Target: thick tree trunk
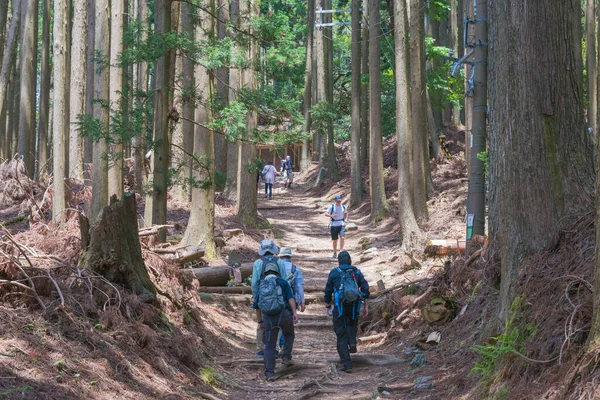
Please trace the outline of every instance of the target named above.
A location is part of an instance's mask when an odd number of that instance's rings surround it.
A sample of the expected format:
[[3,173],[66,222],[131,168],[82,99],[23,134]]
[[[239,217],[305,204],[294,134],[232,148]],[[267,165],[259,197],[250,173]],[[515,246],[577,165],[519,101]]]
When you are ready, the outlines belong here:
[[360,0],[353,0],[351,17],[352,21],[351,50],[351,70],[352,74],[351,81],[352,110],[351,121],[351,203],[354,207],[361,203],[363,191],[362,183],[361,168],[362,164],[360,159],[361,141],[361,123],[360,119],[361,111],[361,63],[360,22],[361,18],[360,5]]
[[[193,172],[193,177],[197,184],[192,190],[192,199],[190,216],[186,230],[182,239],[181,243],[190,246],[204,246],[206,258],[213,259],[219,257],[214,238],[215,223],[214,218],[214,194],[215,190],[214,181],[215,165],[211,162],[215,156],[214,133],[205,127],[210,123],[211,78],[207,69],[202,64],[195,64],[195,81],[198,94],[204,101],[195,108],[195,119],[198,124],[195,129],[193,153],[204,156],[206,161],[201,164],[194,159]],[[200,10],[200,17],[196,27],[196,40],[200,42],[206,40],[210,25],[210,19],[207,13]]]
[[[170,68],[171,51],[167,51],[156,61],[156,86],[154,90],[154,139],[155,145],[152,155],[152,162],[151,185],[152,189],[151,214],[147,222],[160,225],[166,224],[167,216],[167,200],[168,192],[170,143],[169,142],[169,90],[172,76]],[[157,31],[163,34],[170,32],[171,28],[171,3],[166,0],[155,0],[155,26]],[[167,234],[163,231],[159,236],[159,241],[164,242]]]
[[75,178],[79,180],[83,180],[83,139],[77,127],[78,116],[85,113],[86,85],[86,63],[87,43],[88,25],[87,16],[88,5],[86,0],[75,0],[73,14],[74,15],[71,54],[70,105],[69,110],[70,114],[69,125],[69,164],[67,173],[69,177]]
[[42,168],[49,168],[46,164],[48,159],[50,147],[48,141],[49,119],[50,89],[52,71],[50,67],[50,44],[51,40],[50,33],[51,14],[50,9],[50,0],[43,0],[42,5],[42,37],[41,55],[40,88],[39,101],[37,151],[38,165],[36,169],[36,177],[39,178]]
[[[369,157],[369,102],[369,83],[365,80],[361,86],[361,162],[363,166],[368,165]],[[368,4],[369,0],[363,0],[363,17],[362,40],[362,54],[361,58],[362,64],[361,69],[362,71],[362,75],[369,76],[369,48],[368,44],[369,32],[369,26],[364,16],[368,16]]]
[[427,145],[429,136],[428,131],[426,105],[426,91],[424,75],[425,58],[424,53],[424,0],[410,0],[410,38],[411,106],[414,133],[412,166],[413,188],[413,207],[417,220],[426,220],[428,216],[427,203],[428,156]]
[[[317,103],[327,102],[327,83],[326,79],[327,67],[327,61],[326,57],[324,32],[322,28],[316,30],[315,44],[316,60],[317,69],[316,73],[317,77],[317,82],[316,86],[317,92]],[[323,129],[323,121],[319,121],[319,128],[317,133],[318,149],[318,158],[321,168],[325,166],[326,158],[325,160],[326,150],[324,143],[324,138],[327,130]],[[325,9],[325,0],[317,0],[317,9]],[[319,19],[320,23],[324,22],[323,14],[318,14],[320,15]]]
[[[108,166],[107,159],[108,145],[107,140],[104,136],[93,143],[92,168],[92,221],[97,217],[100,212],[108,203]],[[109,77],[107,68],[94,62],[94,76],[93,117],[99,121],[99,125],[106,135],[108,131],[109,117],[107,109],[101,105],[102,102],[107,103],[109,95]],[[109,25],[108,0],[94,0],[95,10],[94,23],[95,31],[94,36],[95,40],[94,47],[95,54],[100,54],[104,57],[109,57]]]
[[[308,0],[308,12],[306,58],[306,67],[303,100],[303,110],[306,123],[305,124],[305,129],[306,135],[310,135],[311,131],[311,125],[310,108],[312,104],[313,90],[313,61],[314,55],[313,51],[314,45],[315,5],[315,0]],[[301,170],[307,170],[311,163],[310,144],[309,139],[303,140],[301,163]]]
[[[229,143],[227,157],[228,157],[227,170],[228,190],[224,193],[228,199],[233,201],[237,201],[238,181],[238,168],[239,150],[240,141]],[[233,67],[229,69],[229,90],[228,99],[230,103],[237,100],[237,94],[241,87],[241,69],[237,67]],[[232,0],[230,9],[231,21],[231,25],[239,29],[240,19],[240,4],[239,0]],[[242,51],[239,45],[232,48],[232,53],[237,55]]]
[[123,70],[119,58],[123,52],[124,0],[111,0],[110,11],[110,46],[109,87],[110,121],[109,126],[110,138],[108,164],[109,164],[108,175],[108,197],[115,195],[120,198],[123,192],[123,162],[124,158],[123,149],[123,142],[121,130],[124,117],[122,113]]
[[[323,28],[324,49],[325,71],[324,77],[325,89],[325,98],[333,110],[333,31],[330,26]],[[327,162],[330,175],[334,181],[339,180],[339,170],[336,157],[335,145],[333,120],[328,120],[327,125]],[[332,10],[332,0],[323,0],[325,10]],[[325,23],[332,23],[332,13],[323,14]]]
[[369,0],[369,24],[371,28],[369,34],[369,52],[370,116],[370,145],[369,168],[369,178],[371,205],[371,219],[376,222],[382,220],[388,212],[389,208],[386,198],[383,171],[383,154],[381,112],[381,76],[380,67],[381,63],[380,56],[380,30],[373,27],[379,27],[380,21],[379,1],[375,0]]
[[53,50],[53,60],[54,64],[53,75],[54,86],[53,95],[53,170],[54,176],[52,210],[53,220],[60,221],[63,217],[63,212],[66,207],[64,178],[65,174],[66,140],[69,131],[67,123],[68,119],[66,111],[68,96],[68,81],[67,77],[68,59],[68,48],[67,43],[69,39],[68,32],[70,12],[70,0],[55,0],[54,9]]
[[[196,105],[191,99],[187,99],[183,105],[183,120],[182,124],[183,136],[183,146],[188,153],[193,152],[194,146],[194,109]],[[184,54],[182,62],[183,82],[183,86],[186,90],[191,91],[195,90],[194,67],[194,63],[192,59]],[[182,30],[184,35],[191,35],[193,39],[194,28],[193,23],[193,14],[194,10],[190,4],[182,3]],[[186,185],[186,200],[191,200],[192,189],[189,183],[193,173],[193,161],[189,154],[184,154],[185,165],[184,170],[184,176],[187,181]]]
[[[135,136],[133,140],[135,179],[135,189],[139,194],[143,190],[146,180],[147,172],[145,160],[146,124],[142,124],[139,131]],[[147,70],[148,66],[146,62],[139,62],[136,67],[136,73],[137,77],[136,84],[138,95],[136,96],[137,108],[141,110],[144,102],[144,94],[148,92],[148,77]],[[148,11],[147,0],[137,0],[136,19],[144,24],[141,31],[140,39],[143,43],[147,38],[146,22],[148,17]],[[143,112],[144,118],[146,114]]]
[[33,176],[35,168],[35,151],[36,103],[37,40],[38,37],[37,32],[38,0],[21,0],[22,3],[21,8],[22,19],[21,28],[21,40],[19,57],[20,61],[20,92],[18,140],[18,152],[24,159],[25,165],[29,176]]
[[[514,287],[514,279],[518,274],[523,257],[547,247],[556,241],[556,224],[567,216],[591,210],[594,178],[593,151],[584,116],[581,44],[581,6],[579,0],[551,0],[541,3],[524,3],[519,0],[501,0],[491,4],[489,15],[490,26],[489,79],[490,137],[490,240],[501,260],[500,316],[503,321],[507,318]],[[516,56],[515,49],[529,49]],[[504,40],[509,36],[514,40]]]
[[399,0],[395,5],[394,13],[395,29],[395,45],[396,111],[396,125],[398,160],[398,220],[400,227],[400,240],[403,247],[411,250],[416,244],[420,232],[413,209],[412,200],[411,160],[413,133],[409,81],[410,83],[409,62],[409,46],[408,39],[409,33],[408,26],[407,3]]
[[[188,186],[186,182],[186,165],[188,160],[185,152],[193,148],[193,141],[191,147],[186,148],[184,141],[184,137],[183,124],[186,120],[180,120],[172,123],[172,141],[171,168],[177,171],[171,192],[172,197],[182,202],[188,201]],[[183,72],[183,58],[185,57],[182,52],[176,51],[175,73],[174,74],[175,79],[173,92],[174,100],[172,103],[172,110],[174,110],[179,114],[183,113],[184,102],[182,89],[184,76]]]
[[156,294],[156,288],[150,279],[142,257],[141,247],[138,234],[136,201],[134,193],[125,193],[118,202],[116,196],[111,197],[110,205],[105,207],[96,222],[92,223],[89,233],[90,241],[83,252],[80,262],[81,266],[99,273],[111,282],[121,284],[139,296],[145,301],[154,301]]
[[586,0],[585,22],[586,38],[586,63],[588,90],[588,125],[596,132],[598,128],[597,113],[597,85],[598,81],[597,72],[597,58],[596,54],[597,50],[597,44],[596,9],[595,0]]
[[[0,137],[5,137],[4,146],[2,149],[2,154],[4,158],[10,158],[14,155],[12,147],[13,137],[11,124],[12,112],[9,119],[9,110],[13,109],[12,104],[13,94],[8,90],[11,76],[14,68],[16,57],[16,48],[18,43],[18,39],[20,23],[20,1],[13,0],[13,12],[11,24],[9,31],[5,49],[3,55],[0,73],[0,111],[3,115],[7,115],[5,119],[0,119]],[[14,87],[14,80],[11,86]]]
[[[87,0],[88,5],[87,12],[87,41],[86,64],[85,114],[89,116],[93,116],[93,101],[95,94],[94,86],[95,74],[93,58],[94,58],[95,44],[95,0]],[[87,135],[83,140],[83,162],[84,178],[88,184],[92,174],[90,166],[92,162],[93,154],[93,148],[92,139]]]
[[[452,49],[453,53],[453,57],[460,58],[461,56],[459,52],[459,42],[463,39],[459,34],[459,26],[463,23],[459,16],[460,12],[460,0],[450,0],[450,17],[448,41],[448,47]],[[452,123],[455,127],[461,125],[460,113],[461,111],[459,106],[453,106],[452,111]]]
[[[229,180],[229,162],[231,158],[228,153],[237,149],[234,145],[230,145],[227,139],[224,135],[215,135],[215,152],[219,155],[216,159],[216,169],[225,177]],[[227,67],[222,67],[217,69],[216,74],[216,96],[221,107],[227,107],[228,103],[229,85],[229,71]],[[227,35],[226,27],[229,22],[229,0],[218,0],[218,18],[216,22],[217,39],[221,41],[226,39]],[[219,189],[224,189],[227,187],[221,183]]]

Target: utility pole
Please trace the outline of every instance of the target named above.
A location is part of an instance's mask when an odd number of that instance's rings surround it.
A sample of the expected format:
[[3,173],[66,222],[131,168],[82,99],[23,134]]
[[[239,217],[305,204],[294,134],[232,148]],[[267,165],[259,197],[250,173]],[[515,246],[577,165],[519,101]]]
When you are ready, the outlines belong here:
[[468,252],[473,235],[485,235],[485,207],[486,189],[484,163],[477,158],[478,154],[486,151],[487,93],[487,75],[488,35],[487,4],[486,0],[474,0],[475,41],[471,45],[474,49],[474,67],[473,86],[474,84],[472,115],[472,131],[470,143],[466,143],[470,148],[468,193],[466,210],[467,222],[466,243]]

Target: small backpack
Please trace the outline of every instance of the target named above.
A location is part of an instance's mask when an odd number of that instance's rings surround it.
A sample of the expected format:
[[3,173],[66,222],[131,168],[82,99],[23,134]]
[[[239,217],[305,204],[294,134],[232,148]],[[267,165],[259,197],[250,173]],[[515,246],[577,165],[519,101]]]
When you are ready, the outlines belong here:
[[283,311],[285,307],[282,288],[277,282],[277,276],[273,275],[269,275],[269,276],[262,278],[259,283],[258,294],[258,307],[265,315],[278,315]]
[[360,299],[360,293],[356,279],[355,273],[357,268],[351,268],[344,270],[338,267],[337,269],[341,276],[340,284],[336,291],[336,297],[340,307],[342,303],[354,303]]
[[296,295],[296,291],[297,267],[295,264],[292,264],[292,267],[290,272],[287,276],[286,278],[291,288],[293,294]]
[[[341,219],[337,219],[331,218],[331,222],[342,221],[344,220],[344,215],[343,215],[346,211],[346,206],[342,204],[342,217]],[[332,214],[335,209],[335,204],[332,204],[329,209],[329,214]]]

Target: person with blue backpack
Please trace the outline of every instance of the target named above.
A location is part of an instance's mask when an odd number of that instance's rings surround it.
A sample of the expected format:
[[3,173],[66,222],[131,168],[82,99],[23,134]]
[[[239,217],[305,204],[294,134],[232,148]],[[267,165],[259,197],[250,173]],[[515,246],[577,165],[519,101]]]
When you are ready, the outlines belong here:
[[337,252],[338,238],[340,242],[340,252],[342,252],[344,248],[345,232],[345,223],[348,218],[348,212],[346,206],[342,204],[342,195],[335,196],[335,202],[327,208],[326,216],[330,218],[330,231],[333,244],[333,259],[337,258]]
[[274,375],[277,354],[276,345],[279,331],[281,330],[285,343],[280,355],[283,365],[291,363],[294,338],[294,326],[297,322],[296,305],[293,293],[287,280],[282,278],[277,264],[272,262],[265,265],[263,272],[259,281],[257,291],[254,297],[253,307],[263,331],[265,376],[267,381],[272,381],[276,379]]
[[352,363],[350,353],[357,353],[357,343],[358,321],[363,301],[369,297],[369,285],[359,269],[353,266],[350,254],[346,251],[341,251],[338,257],[338,266],[330,271],[324,293],[324,301],[329,314],[333,316],[333,325],[337,340],[337,349],[342,365],[341,370],[348,373],[352,372]]
[[[284,276],[290,286],[295,298],[297,311],[303,312],[305,311],[305,307],[304,278],[301,269],[291,261],[293,255],[291,247],[283,247],[280,249],[279,256],[285,266],[286,271]],[[285,340],[284,336],[280,332],[279,345],[280,350],[284,348]]]
[[[259,288],[259,283],[267,266],[272,265],[276,265],[279,271],[279,276],[286,276],[286,268],[283,261],[275,256],[279,251],[278,247],[271,239],[263,239],[260,244],[258,251],[260,258],[255,261],[253,265],[251,287],[253,296],[256,300]],[[264,352],[265,344],[263,340],[263,328],[260,322],[257,326],[256,337],[256,344],[257,356],[264,356]],[[258,318],[259,322],[262,318]]]

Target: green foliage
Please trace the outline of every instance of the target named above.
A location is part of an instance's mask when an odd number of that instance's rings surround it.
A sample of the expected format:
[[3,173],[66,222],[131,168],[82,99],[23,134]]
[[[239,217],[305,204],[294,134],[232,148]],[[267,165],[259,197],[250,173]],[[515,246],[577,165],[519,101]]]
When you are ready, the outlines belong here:
[[531,339],[536,333],[536,328],[530,324],[523,327],[519,325],[519,317],[521,310],[526,303],[524,297],[517,296],[511,305],[508,319],[506,322],[503,334],[499,336],[490,338],[491,342],[487,344],[474,346],[473,349],[478,353],[481,358],[474,366],[468,375],[478,375],[483,383],[489,384],[494,381],[497,372],[510,363],[511,358],[522,353],[522,346],[526,341]]
[[485,176],[489,176],[489,167],[490,165],[489,152],[487,151],[483,152],[480,152],[476,155],[477,159],[483,162],[484,164],[484,170]]
[[449,0],[428,0],[426,3],[427,10],[427,14],[438,21],[447,18],[451,9]]
[[435,41],[432,37],[426,36],[425,41],[426,58],[433,66],[427,69],[426,75],[427,79],[427,87],[429,92],[433,107],[442,108],[460,106],[461,102],[464,97],[464,76],[462,70],[458,77],[453,77],[451,74],[453,62],[448,56],[452,50],[442,46],[435,46]]
[[17,387],[1,392],[2,397],[8,397],[14,394],[20,394],[21,396],[25,396],[25,395],[28,391],[33,389],[33,387],[28,385],[23,385],[25,386],[21,386]]
[[334,105],[325,101],[321,101],[310,108],[309,112],[312,120],[312,124],[313,128],[317,130],[322,134],[326,133],[327,127],[329,123],[331,123],[336,119],[337,115]]

